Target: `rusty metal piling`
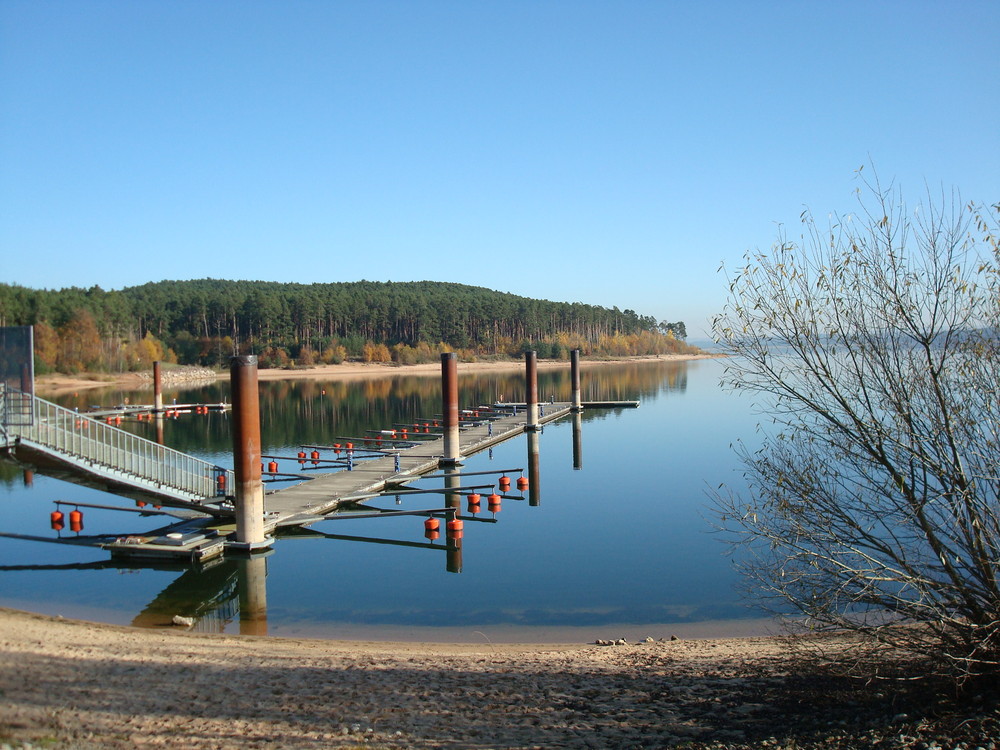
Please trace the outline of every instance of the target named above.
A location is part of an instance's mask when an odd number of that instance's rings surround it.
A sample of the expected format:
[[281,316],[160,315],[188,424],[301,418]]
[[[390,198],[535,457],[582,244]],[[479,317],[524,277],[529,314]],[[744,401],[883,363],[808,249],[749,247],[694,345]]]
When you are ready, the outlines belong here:
[[525,352],[526,378],[526,402],[527,420],[525,429],[529,431],[537,430],[539,426],[538,388],[537,383],[537,353],[534,351]]
[[462,462],[460,450],[459,419],[457,364],[457,354],[453,353],[441,353],[442,379],[442,402],[444,447],[441,465],[456,465]]
[[236,538],[235,547],[251,551],[268,547],[273,543],[264,533],[264,496],[261,472],[261,443],[258,384],[258,364],[256,356],[238,356],[231,359],[231,375],[235,488]]

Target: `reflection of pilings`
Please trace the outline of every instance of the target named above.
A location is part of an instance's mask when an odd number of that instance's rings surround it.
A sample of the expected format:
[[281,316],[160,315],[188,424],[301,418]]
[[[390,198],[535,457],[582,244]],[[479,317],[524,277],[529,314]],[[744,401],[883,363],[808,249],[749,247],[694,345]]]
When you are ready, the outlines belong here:
[[23,469],[23,483],[25,487],[33,487],[33,481],[34,471],[30,469]]
[[447,507],[456,509],[456,517],[460,516],[461,502],[461,489],[462,477],[460,468],[456,467],[446,467],[444,471],[444,486],[447,491],[444,496],[446,508]]
[[536,430],[538,426],[539,411],[538,406],[537,367],[537,355],[535,351],[525,352],[526,378],[526,399],[527,415],[526,430]]
[[540,502],[539,439],[539,435],[537,431],[527,433],[528,455],[529,504],[532,506],[538,506]]
[[573,466],[574,470],[580,470],[583,468],[582,459],[582,414],[579,412],[573,415],[572,429],[573,449]]
[[457,354],[453,353],[441,353],[442,379],[442,398],[444,453],[441,464],[454,464],[461,463],[460,446],[457,362]]
[[263,519],[263,483],[261,477],[261,445],[257,361],[256,356],[238,356],[231,359],[231,385],[233,405],[233,437],[236,519],[236,543],[249,549],[266,546]]
[[153,375],[154,397],[154,408],[157,413],[161,412],[163,408],[161,370],[160,361],[153,361]]
[[580,369],[580,349],[575,349],[571,351],[571,387],[572,391],[571,395],[572,411],[578,412],[583,410],[582,401]]
[[[446,506],[455,509],[454,519],[460,518],[462,497],[460,489],[462,481],[461,470],[457,467],[446,467],[444,480],[445,488],[453,490],[445,495]],[[462,540],[461,535],[455,537],[446,533],[447,542],[446,563],[446,572],[461,573],[463,564],[462,553]]]
[[165,419],[162,411],[158,411],[155,415],[156,441],[158,445],[164,445],[164,425]]
[[239,574],[238,581],[240,616],[239,626],[241,635],[267,635],[267,595],[266,590],[267,558],[263,555],[255,555],[237,560]]
[[131,622],[134,627],[162,627],[170,624],[174,615],[204,619],[199,629],[220,632],[224,629],[225,621],[232,610],[233,599],[238,584],[236,580],[238,570],[232,561],[224,561],[202,568],[189,568],[164,588]]

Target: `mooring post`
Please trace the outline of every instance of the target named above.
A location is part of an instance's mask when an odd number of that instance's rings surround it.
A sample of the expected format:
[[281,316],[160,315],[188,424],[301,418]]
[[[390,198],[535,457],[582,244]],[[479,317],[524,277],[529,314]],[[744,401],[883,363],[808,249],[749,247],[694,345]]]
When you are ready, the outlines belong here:
[[583,410],[581,391],[580,366],[580,356],[581,352],[578,348],[571,351],[571,370],[572,392],[572,402],[571,411],[578,412]]
[[231,375],[235,488],[236,532],[236,547],[248,550],[262,549],[270,546],[272,540],[265,538],[263,518],[264,510],[261,471],[261,446],[258,385],[258,364],[256,356],[238,356],[231,359]]
[[442,379],[443,428],[444,449],[441,464],[448,465],[461,464],[459,425],[457,354],[453,353],[441,353]]
[[162,391],[161,369],[159,361],[153,361],[154,408],[155,412],[161,412],[163,408]]
[[526,430],[537,430],[539,426],[538,391],[537,382],[537,353],[534,351],[525,352],[526,374],[526,401],[527,413]]

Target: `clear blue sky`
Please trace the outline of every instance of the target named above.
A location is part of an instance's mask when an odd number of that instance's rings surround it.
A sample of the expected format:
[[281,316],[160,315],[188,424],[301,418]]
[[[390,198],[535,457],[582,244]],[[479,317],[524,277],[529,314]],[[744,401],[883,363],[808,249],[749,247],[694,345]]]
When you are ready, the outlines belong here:
[[474,284],[532,297],[615,306],[686,324],[696,338],[727,297],[719,262],[737,263],[746,250],[769,247],[780,222],[795,233],[804,206],[821,215],[853,210],[857,167],[871,163],[915,200],[926,188],[957,187],[966,200],[1000,201],[1000,4],[997,0],[852,2],[459,0],[239,0],[0,0],[0,280],[35,288],[76,286],[115,289],[157,280],[213,277],[305,282],[426,279]]

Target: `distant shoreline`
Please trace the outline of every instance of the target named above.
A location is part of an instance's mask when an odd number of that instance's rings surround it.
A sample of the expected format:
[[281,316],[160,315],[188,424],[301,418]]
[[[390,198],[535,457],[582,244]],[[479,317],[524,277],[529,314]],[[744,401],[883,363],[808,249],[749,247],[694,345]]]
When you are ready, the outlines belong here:
[[[440,364],[435,362],[410,365],[382,363],[346,362],[341,364],[321,365],[297,369],[268,368],[257,371],[261,381],[285,380],[356,380],[405,375],[428,376],[440,374]],[[113,388],[141,390],[150,387],[150,381],[140,373],[133,372],[117,375],[102,373],[75,375],[49,374],[36,377],[35,386],[39,394],[60,395],[73,391]],[[718,358],[723,355],[713,353],[679,354],[652,355],[607,359],[581,359],[581,368],[585,368],[631,363],[676,362]],[[525,367],[522,360],[513,359],[496,361],[458,362],[458,373],[478,373],[512,371]],[[569,362],[560,360],[539,360],[538,370],[569,369]],[[228,371],[219,371],[213,377],[217,380],[228,380]]]

